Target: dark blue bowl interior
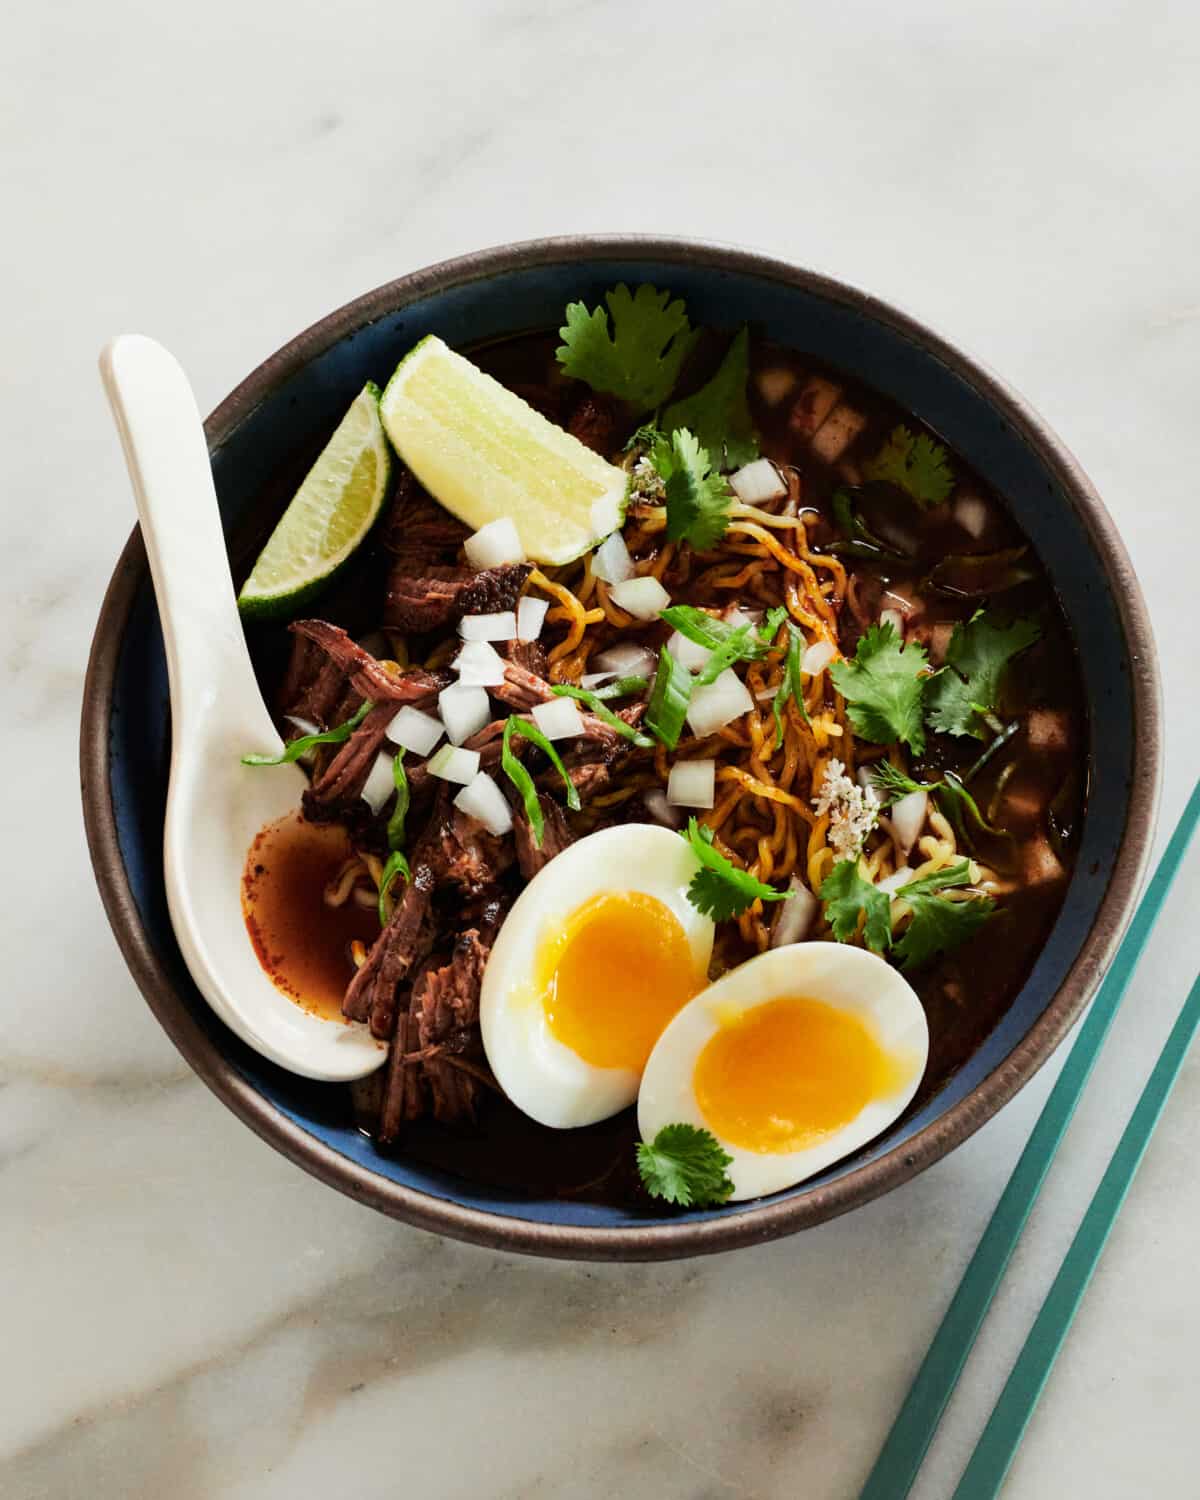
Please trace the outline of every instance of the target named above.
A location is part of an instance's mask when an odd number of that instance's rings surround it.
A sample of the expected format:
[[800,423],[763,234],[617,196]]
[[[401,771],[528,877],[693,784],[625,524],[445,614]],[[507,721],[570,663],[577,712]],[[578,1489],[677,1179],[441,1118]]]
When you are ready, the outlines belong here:
[[[1018,1044],[1048,1005],[1078,952],[1101,902],[1128,812],[1134,715],[1127,647],[1101,559],[1067,497],[1021,435],[964,377],[869,310],[751,274],[678,263],[612,259],[511,270],[432,294],[341,339],[263,401],[212,455],[225,528],[242,528],[272,477],[323,442],[367,377],[383,384],[401,355],[426,333],[437,333],[454,346],[556,324],[569,299],[595,300],[616,281],[654,281],[686,299],[693,322],[729,327],[754,319],[772,339],[810,352],[882,391],[941,433],[1006,500],[1050,570],[1080,651],[1091,737],[1088,807],[1075,872],[1059,918],[1023,990],[995,1030],[940,1093],[878,1141],[816,1180],[828,1183],[903,1143],[965,1098]],[[382,1156],[348,1122],[333,1089],[295,1078],[261,1059],[224,1028],[194,988],[176,947],[166,908],[161,853],[169,748],[169,715],[165,661],[153,595],[148,582],[140,589],[121,648],[111,722],[111,787],[122,855],[147,936],[202,1029],[246,1080],[295,1124],[367,1169],[426,1194],[504,1216],[588,1227],[662,1223],[660,1216],[586,1204],[528,1199]],[[728,1209],[671,1216],[670,1223],[721,1216]],[[777,1196],[797,1196],[810,1184]]]

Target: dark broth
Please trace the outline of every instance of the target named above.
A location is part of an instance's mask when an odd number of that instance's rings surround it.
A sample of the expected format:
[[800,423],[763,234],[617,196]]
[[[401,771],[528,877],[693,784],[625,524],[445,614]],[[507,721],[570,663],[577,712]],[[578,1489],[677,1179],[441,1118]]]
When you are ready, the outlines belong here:
[[[851,655],[865,622],[895,599],[920,602],[914,630],[938,663],[954,623],[967,620],[982,605],[1037,618],[1042,634],[1007,680],[1000,718],[1017,726],[1000,753],[972,776],[969,787],[986,816],[1013,836],[993,841],[977,854],[1007,880],[998,911],[968,943],[912,977],[930,1025],[930,1062],[910,1114],[938,1092],[991,1032],[1024,982],[1056,918],[1067,886],[1086,788],[1086,730],[1075,652],[1061,608],[1039,562],[1003,506],[954,454],[950,455],[960,494],[970,492],[980,501],[967,526],[957,504],[922,511],[896,490],[865,484],[855,456],[876,452],[896,425],[922,430],[910,415],[865,386],[804,356],[758,339],[752,343],[751,407],[764,455],[801,472],[804,505],[821,513],[817,547],[839,538],[830,503],[837,488],[850,485],[858,512],[870,530],[907,557],[843,558],[856,577],[857,614],[847,601],[841,615],[841,649]],[[501,1098],[492,1097],[476,1130],[461,1130],[426,1121],[407,1127],[398,1155],[517,1193],[646,1206],[632,1163],[636,1126],[632,1110],[593,1127],[557,1132],[537,1125]],[[288,901],[267,904],[265,875],[250,879],[247,909],[258,950],[281,988],[307,993],[319,970],[323,1013],[334,1014],[349,972],[346,947],[353,936],[370,943],[379,927],[362,908],[332,912],[320,900],[324,884],[350,849],[340,830],[314,829],[322,844],[283,866]],[[554,361],[555,337],[538,334],[504,340],[472,351],[472,357],[505,384],[563,397],[583,389],[563,378]],[[814,377],[837,386],[837,400],[862,422],[845,454],[825,463],[810,451],[804,389]],[[378,625],[363,602],[378,598],[379,556],[367,549],[319,612],[357,634]],[[918,778],[949,770],[967,776],[985,748],[978,740],[935,735],[912,770]],[[680,384],[684,392],[706,380],[722,354],[722,341],[706,335]],[[263,680],[273,689],[282,668],[282,631],[252,641]],[[366,1129],[377,1108],[379,1076],[355,1086],[346,1108]],[[271,524],[281,509],[298,474],[281,476]],[[310,858],[328,873],[301,874]],[[971,558],[1001,558],[982,567]]]

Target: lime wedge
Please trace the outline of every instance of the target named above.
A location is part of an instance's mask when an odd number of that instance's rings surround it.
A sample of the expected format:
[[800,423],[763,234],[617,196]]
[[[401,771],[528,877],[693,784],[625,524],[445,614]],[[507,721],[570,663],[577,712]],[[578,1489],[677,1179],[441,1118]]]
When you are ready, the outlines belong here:
[[382,508],[390,476],[391,456],[379,416],[379,388],[369,381],[350,408],[292,499],[258,559],[238,598],[239,610],[244,618],[267,619],[287,615],[323,589],[366,537]]
[[621,524],[628,476],[545,417],[435,336],[427,336],[400,362],[382,396],[381,413],[387,434],[400,457],[441,504],[473,529],[507,516],[515,523],[526,557],[552,566],[573,560]]

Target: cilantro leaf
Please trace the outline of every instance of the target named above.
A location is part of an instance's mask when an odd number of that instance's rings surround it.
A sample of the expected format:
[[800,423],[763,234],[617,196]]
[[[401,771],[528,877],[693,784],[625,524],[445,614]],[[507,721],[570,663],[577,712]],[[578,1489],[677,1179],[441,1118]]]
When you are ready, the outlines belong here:
[[860,640],[853,661],[837,661],[829,670],[835,686],[847,702],[851,725],[861,737],[876,743],[906,742],[918,755],[924,748],[925,738],[922,710],[927,662],[925,649],[916,642],[903,646],[892,622],[871,626]]
[[709,1131],[686,1123],[674,1123],[662,1127],[651,1142],[640,1142],[636,1149],[638,1170],[648,1193],[684,1207],[718,1204],[728,1200],[734,1186],[724,1171],[733,1161]]
[[1019,618],[1005,624],[996,613],[980,610],[967,623],[955,626],[946,655],[946,668],[930,682],[927,692],[929,724],[936,730],[958,736],[987,737],[985,718],[997,708],[1002,674],[1009,661],[1040,638],[1040,626],[1031,619]]
[[747,872],[736,867],[714,847],[712,830],[692,816],[684,835],[702,867],[693,878],[688,889],[688,898],[696,908],[716,921],[727,920],[742,913],[757,899],[775,901],[789,899],[789,893],[777,891]]
[[689,326],[684,303],[646,283],[638,286],[632,293],[624,282],[605,294],[608,312],[601,305],[589,312],[583,302],[569,303],[560,335],[564,341],[555,354],[566,375],[584,380],[594,390],[610,393],[630,403],[640,414],[658,407],[670,393],[699,334]]
[[692,676],[663,645],[660,649],[659,661],[645,715],[646,726],[669,749],[674,750],[678,744],[685,720],[693,685]]
[[893,949],[904,970],[914,970],[936,955],[959,945],[979,929],[995,909],[995,902],[984,894],[962,902],[944,899],[938,892],[948,888],[970,884],[970,863],[964,859],[959,864],[910,882],[895,893],[909,906],[912,916]]
[[925,434],[914,435],[907,427],[900,425],[895,428],[878,454],[863,465],[863,471],[868,479],[889,481],[906,491],[919,506],[928,508],[944,503],[952,492],[955,482],[945,449]]
[[660,438],[651,450],[650,459],[665,485],[668,540],[686,540],[700,552],[712,548],[726,530],[733,496],[726,481],[719,475],[712,472],[708,453],[691,431],[680,429],[667,438]]
[[891,944],[890,897],[860,875],[858,859],[839,862],[822,883],[819,894],[825,905],[825,914],[837,942],[849,942],[857,936],[860,920],[865,918],[863,934],[867,946],[875,953],[882,954]]
[[749,360],[748,331],[744,326],[733,340],[718,370],[709,382],[694,394],[671,404],[662,415],[660,426],[668,435],[686,427],[713,456],[717,469],[734,470],[758,457],[759,449],[751,418],[747,396]]

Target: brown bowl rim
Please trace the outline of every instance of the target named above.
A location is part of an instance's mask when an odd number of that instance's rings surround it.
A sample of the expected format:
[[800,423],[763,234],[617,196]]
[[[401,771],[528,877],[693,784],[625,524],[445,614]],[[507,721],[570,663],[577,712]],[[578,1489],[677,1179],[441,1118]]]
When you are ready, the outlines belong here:
[[966,1098],[903,1144],[831,1183],[794,1198],[745,1208],[710,1220],[616,1228],[555,1225],[468,1208],[396,1183],[347,1158],[290,1120],[247,1081],[196,1022],[146,938],[120,853],[109,781],[109,732],[116,668],[129,612],[148,565],[137,528],[125,545],[105,595],[92,644],[84,686],[81,726],[81,789],[88,846],[104,908],[126,963],[154,1015],[196,1073],[239,1118],[281,1153],[327,1184],[388,1215],[441,1234],[500,1250],[577,1260],[646,1261],[713,1253],[780,1237],[845,1213],[917,1175],[973,1134],[1035,1074],[1077,1020],[1116,948],[1139,890],[1151,847],[1162,773],[1160,677],[1149,617],[1133,567],[1112,519],[1087,475],[1060,439],[1008,384],[917,320],[880,299],[824,275],[748,249],[689,239],[633,234],[561,236],[497,246],[435,264],[378,287],[321,319],[264,361],[218,406],[205,424],[210,450],[217,448],[256,407],[306,363],[346,335],[432,292],[520,268],[600,259],[669,260],[774,280],[859,309],[926,349],[979,390],[1002,413],[1051,471],[1080,516],[1102,559],[1134,665],[1134,762],[1128,815],[1105,894],[1075,960],[1045,1011],[1011,1052]]

